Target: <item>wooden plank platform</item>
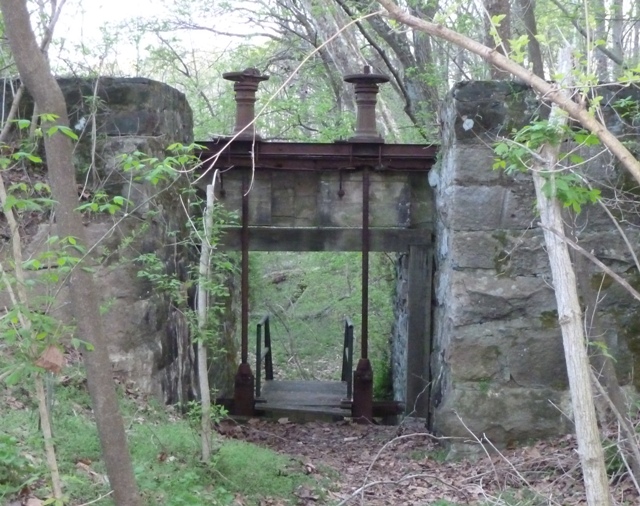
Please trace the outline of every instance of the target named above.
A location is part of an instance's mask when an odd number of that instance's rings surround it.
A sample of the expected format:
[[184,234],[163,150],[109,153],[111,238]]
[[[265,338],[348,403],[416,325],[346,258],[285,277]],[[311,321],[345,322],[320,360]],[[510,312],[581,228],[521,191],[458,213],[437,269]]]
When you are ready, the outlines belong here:
[[262,388],[262,396],[256,406],[257,410],[264,411],[268,416],[279,417],[287,417],[297,421],[305,421],[321,419],[328,419],[333,420],[351,416],[351,411],[341,407],[341,403],[346,397],[346,383],[337,381],[287,381],[274,380],[265,382]]

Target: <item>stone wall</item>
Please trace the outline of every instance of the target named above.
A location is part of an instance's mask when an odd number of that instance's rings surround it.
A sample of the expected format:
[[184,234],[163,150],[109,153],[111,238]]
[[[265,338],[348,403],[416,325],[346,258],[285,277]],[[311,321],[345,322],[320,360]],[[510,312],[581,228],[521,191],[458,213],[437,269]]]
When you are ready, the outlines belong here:
[[[438,433],[455,437],[470,438],[469,430],[500,445],[564,432],[570,428],[570,420],[562,413],[570,413],[562,342],[558,326],[555,301],[543,239],[534,211],[535,197],[532,183],[527,173],[512,177],[492,169],[495,157],[490,147],[498,135],[505,135],[544,112],[531,90],[521,85],[507,82],[470,82],[458,84],[449,94],[443,108],[443,156],[441,166],[429,175],[436,192],[437,228],[434,330],[432,352],[431,426]],[[621,379],[628,382],[631,367],[628,350],[638,344],[637,304],[610,280],[605,279],[601,286],[599,314],[612,353],[619,357],[618,366]],[[614,226],[599,208],[589,205],[578,218],[579,242],[619,272],[637,281],[638,273]],[[620,175],[608,161],[602,157],[591,161],[588,170],[602,183],[616,179]],[[625,226],[635,247],[639,244],[637,231],[628,221]],[[589,264],[589,278],[599,285],[601,277]],[[637,218],[628,213],[625,218],[637,222]],[[607,117],[616,117],[608,107]]]
[[[95,276],[105,312],[105,328],[109,341],[109,349],[115,375],[134,382],[138,389],[156,396],[167,403],[182,403],[197,396],[196,363],[194,348],[183,313],[184,308],[177,307],[151,283],[138,275],[142,266],[133,260],[143,253],[156,253],[163,264],[165,273],[186,282],[192,266],[198,264],[195,248],[182,245],[189,232],[179,191],[189,183],[185,180],[157,186],[134,179],[133,175],[122,170],[117,158],[122,154],[137,151],[163,159],[167,145],[175,142],[192,143],[193,127],[192,112],[183,94],[164,84],[148,79],[100,78],[98,82],[87,79],[59,79],[67,103],[71,125],[81,138],[75,151],[79,185],[88,195],[103,189],[109,196],[122,195],[131,200],[125,214],[85,216],[85,224],[91,244],[97,244],[97,254],[103,261]],[[55,226],[43,221],[32,234],[26,253],[33,255],[47,247],[47,238],[55,232]],[[214,384],[224,394],[232,384],[232,373],[222,373],[214,366],[212,373]],[[69,322],[71,309],[64,304],[66,294],[63,286],[57,297],[56,314]],[[230,328],[221,333],[229,340],[227,352],[235,354],[233,339],[235,328]],[[28,97],[21,108],[20,117],[31,118],[33,106]],[[95,130],[92,136],[92,120],[95,116]],[[230,299],[228,306],[229,314],[233,313]],[[233,318],[227,326],[235,327]]]

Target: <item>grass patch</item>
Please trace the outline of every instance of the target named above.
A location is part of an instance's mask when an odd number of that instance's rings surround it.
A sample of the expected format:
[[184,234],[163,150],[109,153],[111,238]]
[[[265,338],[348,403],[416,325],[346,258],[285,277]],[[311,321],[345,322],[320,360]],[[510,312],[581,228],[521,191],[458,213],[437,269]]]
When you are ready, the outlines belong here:
[[225,484],[234,491],[258,498],[291,496],[299,486],[304,484],[308,485],[312,484],[310,478],[303,473],[301,463],[295,460],[262,448],[240,441],[229,441],[221,447],[213,461],[213,467],[215,471],[225,478]]
[[[219,449],[209,464],[200,463],[200,444],[198,434],[186,419],[153,401],[124,398],[121,402],[136,477],[145,506],[229,505],[239,493],[247,505],[257,505],[262,499],[271,498],[295,505],[297,499],[293,494],[300,484],[315,489],[312,477],[304,474],[300,463],[272,451],[239,441],[219,439]],[[100,446],[84,383],[80,379],[65,386],[59,384],[54,387],[53,430],[67,504],[80,504],[106,495],[105,469],[100,457]],[[38,423],[37,410],[29,394],[31,385],[25,383],[23,387],[6,390],[0,397],[0,417],[3,421],[0,431],[0,466],[6,469],[8,485],[0,488],[0,504],[5,504],[26,482],[35,496],[46,500],[50,495],[49,481]],[[109,495],[93,503],[99,506],[114,505]]]

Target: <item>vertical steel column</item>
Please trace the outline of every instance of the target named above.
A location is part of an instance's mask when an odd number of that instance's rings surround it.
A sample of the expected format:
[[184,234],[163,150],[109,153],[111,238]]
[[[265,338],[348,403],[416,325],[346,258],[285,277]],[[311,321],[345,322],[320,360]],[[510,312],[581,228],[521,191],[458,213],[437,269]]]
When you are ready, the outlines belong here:
[[[255,379],[248,361],[248,333],[249,319],[248,315],[249,285],[248,279],[249,273],[248,255],[249,245],[249,211],[248,176],[246,172],[243,176],[242,197],[242,226],[241,239],[242,247],[241,274],[241,361],[235,378],[233,411],[234,415],[252,416],[254,412],[254,387]],[[248,68],[239,72],[229,72],[222,75],[224,79],[234,82],[234,86],[236,106],[236,120],[233,133],[240,140],[251,140],[260,139],[255,130],[255,112],[256,94],[260,82],[268,80],[270,76],[262,75],[256,68]]]
[[247,173],[243,174],[242,190],[243,194],[242,199],[241,261],[241,363],[248,363],[248,334],[249,318],[248,316],[249,310],[248,306],[249,302],[249,238],[249,200],[247,178]]
[[242,220],[241,243],[242,250],[241,267],[241,361],[235,378],[234,399],[234,415],[252,416],[254,412],[254,384],[255,380],[248,361],[248,327],[249,319],[248,315],[249,293],[249,264],[248,260],[249,250],[249,211],[248,174],[244,171],[242,189]]
[[362,182],[363,191],[362,196],[363,205],[362,212],[362,322],[361,345],[361,355],[354,373],[352,415],[359,423],[367,423],[373,419],[373,373],[370,361],[368,357],[368,313],[369,309],[368,292],[370,236],[369,231],[369,221],[370,179],[369,168],[365,167],[363,171]]
[[369,298],[369,263],[370,241],[369,225],[370,181],[370,177],[369,168],[365,167],[363,170],[362,182],[363,188],[362,202],[363,200],[362,217],[362,312],[361,359],[368,359],[368,324]]
[[351,142],[360,142],[379,143],[384,142],[383,137],[377,131],[376,118],[376,112],[377,94],[379,90],[378,86],[389,81],[388,77],[382,74],[372,74],[370,66],[365,66],[362,74],[355,74],[343,76],[344,81],[353,84],[356,96],[357,115],[355,135],[348,139]]
[[[362,318],[361,357],[354,373],[352,415],[356,421],[366,423],[372,420],[373,410],[373,372],[368,356],[368,313],[369,309],[368,290],[370,240],[369,227],[370,177],[369,168],[364,168],[362,178],[362,200],[363,204],[362,215]],[[355,135],[348,139],[350,142],[379,143],[385,142],[376,127],[376,104],[379,85],[390,81],[387,76],[380,74],[372,74],[370,66],[364,66],[363,73],[344,76],[345,81],[353,84],[356,96],[357,114],[357,122]]]

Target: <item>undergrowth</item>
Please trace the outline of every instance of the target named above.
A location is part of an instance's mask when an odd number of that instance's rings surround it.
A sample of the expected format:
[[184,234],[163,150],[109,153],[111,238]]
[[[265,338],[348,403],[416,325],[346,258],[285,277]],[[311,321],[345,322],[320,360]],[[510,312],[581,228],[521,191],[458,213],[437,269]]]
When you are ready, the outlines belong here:
[[[210,463],[200,463],[200,444],[198,434],[187,419],[149,399],[129,396],[123,398],[121,404],[136,476],[142,495],[142,503],[148,506],[209,505],[228,505],[239,495],[246,505],[257,505],[268,498],[275,498],[287,504],[296,504],[295,490],[302,485],[315,489],[315,483],[310,476],[305,475],[301,464],[294,460],[248,443],[219,438],[216,451]],[[54,435],[67,504],[76,505],[103,497],[93,504],[105,506],[114,504],[107,490],[105,469],[100,456],[100,447],[87,392],[80,371],[71,367],[55,386],[52,416]],[[48,476],[38,428],[37,405],[28,395],[29,389],[26,385],[6,390],[0,397],[0,418],[3,422],[0,431],[0,504],[4,504],[21,491],[44,499],[48,497]]]

